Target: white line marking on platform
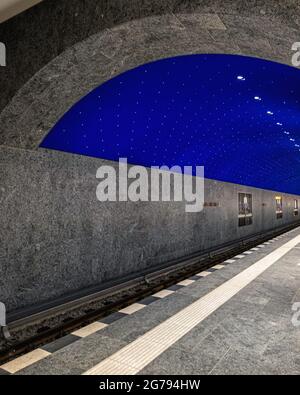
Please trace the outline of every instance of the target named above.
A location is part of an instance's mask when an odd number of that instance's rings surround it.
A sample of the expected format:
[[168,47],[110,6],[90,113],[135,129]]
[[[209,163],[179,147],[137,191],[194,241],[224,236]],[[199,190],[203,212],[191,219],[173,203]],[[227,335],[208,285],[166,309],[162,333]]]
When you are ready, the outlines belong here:
[[211,272],[209,272],[203,271],[203,272],[196,274],[196,276],[203,277],[205,277],[211,274]]
[[237,259],[241,259],[245,257],[245,255],[238,255],[234,257]]
[[226,263],[233,263],[236,261],[233,259],[229,259],[224,262]]
[[91,369],[84,373],[84,375],[129,375],[136,374],[140,371],[189,332],[206,318],[243,289],[281,258],[295,246],[300,242],[300,234],[282,247],[277,249],[248,268],[214,290],[190,305],[143,335]]
[[2,369],[12,374],[13,374],[39,361],[43,359],[49,355],[51,355],[50,353],[44,350],[40,349],[37,349],[20,357],[16,359],[1,366],[0,367]]
[[164,298],[174,293],[174,291],[168,290],[163,290],[161,291],[160,291],[153,295],[154,297],[163,298]]
[[146,307],[147,306],[142,304],[136,303],[133,304],[121,310],[120,309],[120,313],[122,313],[130,315]]
[[184,286],[188,286],[195,282],[195,280],[191,280],[187,279],[185,280],[184,280],[178,283],[178,285]]
[[245,251],[243,254],[249,255],[253,253],[253,251]]
[[108,325],[103,323],[97,322],[95,322],[93,323],[73,332],[72,334],[79,337],[84,338],[100,330],[104,329],[104,328]]
[[256,247],[255,247],[250,250],[252,251],[258,251],[260,249]]

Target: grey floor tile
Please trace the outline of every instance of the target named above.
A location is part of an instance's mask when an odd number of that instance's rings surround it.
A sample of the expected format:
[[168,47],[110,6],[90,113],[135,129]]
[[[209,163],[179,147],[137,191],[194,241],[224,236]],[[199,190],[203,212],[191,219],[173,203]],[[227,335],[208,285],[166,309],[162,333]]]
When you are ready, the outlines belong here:
[[112,324],[102,330],[101,333],[106,336],[112,337],[129,343],[161,323],[195,301],[195,299],[187,296],[175,293],[165,298],[160,300],[135,313],[135,314],[122,319],[122,326],[118,321]]
[[68,335],[53,341],[53,342],[43,346],[42,349],[51,353],[53,353],[75,342],[81,339],[79,337],[72,335]]
[[80,375],[100,362],[125,346],[127,344],[116,339],[115,339],[104,336],[99,332],[70,345],[62,349],[54,354],[49,356],[45,359],[17,373],[21,375]]
[[203,343],[201,343],[201,348],[198,347],[193,349],[192,351],[188,351],[180,346],[180,342],[166,351],[145,368],[140,374],[144,374],[181,375],[197,375],[208,374],[225,354],[229,348],[223,344],[221,340],[210,337]]
[[177,291],[185,287],[177,284],[174,285],[173,285],[167,288],[169,290],[173,291]]
[[9,375],[11,374],[2,369],[0,369],[0,376],[5,375]]
[[211,371],[210,374],[215,375],[272,375],[278,373],[275,367],[258,354],[246,348],[231,348],[225,355],[216,365]]
[[120,312],[116,312],[106,317],[100,319],[99,322],[107,324],[110,324],[123,318],[127,316],[128,315]]
[[150,297],[145,298],[140,301],[137,302],[144,305],[149,305],[161,299],[153,296],[148,296]]
[[269,342],[268,346],[263,355],[267,361],[275,366],[279,374],[295,374],[295,372],[300,376],[300,341],[299,328],[290,327],[287,322],[287,325],[285,331],[282,331],[282,336],[274,338]]
[[250,349],[261,355],[264,353],[268,346],[269,341],[274,338],[281,335],[283,327],[279,322],[275,322],[268,320],[266,316],[257,314],[256,316],[246,317],[241,317],[228,315],[216,329],[212,333],[215,337],[222,338],[224,342],[230,346],[238,346]]
[[189,277],[188,280],[198,281],[204,278],[202,277],[201,277],[194,275],[196,276]]
[[278,317],[281,316],[290,317],[291,315],[292,300],[288,303],[278,303],[278,301],[275,301],[271,299],[265,306],[263,310],[265,314],[277,315]]

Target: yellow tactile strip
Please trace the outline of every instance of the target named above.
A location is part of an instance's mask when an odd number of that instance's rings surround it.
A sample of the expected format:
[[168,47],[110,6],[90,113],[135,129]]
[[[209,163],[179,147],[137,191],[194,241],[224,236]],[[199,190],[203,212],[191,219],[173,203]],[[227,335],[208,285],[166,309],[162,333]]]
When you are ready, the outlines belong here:
[[206,318],[254,280],[295,246],[300,242],[300,236],[297,236],[281,247],[277,249],[214,290],[182,310],[164,322],[120,350],[91,369],[84,373],[84,375],[129,375],[136,374],[175,343]]

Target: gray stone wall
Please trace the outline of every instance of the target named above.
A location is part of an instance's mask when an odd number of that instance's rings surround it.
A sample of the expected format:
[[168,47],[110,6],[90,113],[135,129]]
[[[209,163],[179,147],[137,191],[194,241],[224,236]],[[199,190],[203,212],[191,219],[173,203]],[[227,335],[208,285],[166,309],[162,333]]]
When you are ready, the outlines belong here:
[[[292,212],[292,196],[284,199],[285,211],[283,220],[275,220],[274,193],[235,185],[206,180],[206,201],[220,203],[220,207],[211,207],[198,214],[187,214],[180,203],[144,203],[100,204],[96,199],[96,170],[103,161],[79,156],[39,150],[39,143],[63,114],[84,95],[115,75],[149,61],[188,53],[225,53],[255,56],[291,65],[291,44],[299,39],[299,0],[264,1],[222,0],[45,0],[39,5],[0,25],[0,41],[5,43],[7,48],[7,67],[0,68],[0,300],[6,303],[9,311],[51,299],[88,286],[98,284],[206,248],[294,220]],[[237,228],[237,190],[252,191],[254,198],[254,225],[243,228]]]
[[[208,180],[205,184],[205,202],[217,203],[217,207],[207,207],[201,213],[185,213],[185,203],[142,202],[102,203],[96,199],[96,188],[99,181],[95,178],[98,166],[109,163],[96,159],[44,150],[37,152],[1,147],[0,155],[0,300],[5,303],[9,311],[43,302],[89,286],[100,284],[168,261],[254,233],[294,221],[292,196],[284,195],[284,220],[276,220],[274,192]],[[250,226],[238,228],[238,191],[253,193],[254,224]]]
[[[114,26],[145,18],[158,16],[164,23],[164,30],[156,26],[157,22],[153,24],[150,32],[146,30],[147,42],[152,45],[157,40],[170,40],[169,33],[177,35],[173,39],[174,44],[180,33],[187,38],[191,28],[196,33],[203,33],[202,41],[210,42],[206,29],[214,30],[216,25],[203,23],[198,18],[198,14],[218,14],[228,30],[222,34],[212,32],[213,40],[217,46],[219,41],[226,41],[228,47],[232,42],[244,53],[256,51],[269,52],[270,56],[275,57],[276,52],[281,59],[290,50],[290,42],[294,33],[299,31],[300,21],[300,5],[298,0],[263,0],[259,1],[247,0],[107,0],[44,0],[41,4],[0,25],[0,39],[8,45],[8,63],[12,67],[0,71],[6,81],[4,90],[2,89],[0,100],[0,112],[15,94],[34,74],[67,49],[93,35],[103,31],[109,32]],[[192,14],[191,18],[177,21],[176,14]],[[133,37],[122,36],[122,48],[132,41]],[[118,46],[119,42],[112,41],[111,48]],[[285,40],[289,48],[285,48]]]

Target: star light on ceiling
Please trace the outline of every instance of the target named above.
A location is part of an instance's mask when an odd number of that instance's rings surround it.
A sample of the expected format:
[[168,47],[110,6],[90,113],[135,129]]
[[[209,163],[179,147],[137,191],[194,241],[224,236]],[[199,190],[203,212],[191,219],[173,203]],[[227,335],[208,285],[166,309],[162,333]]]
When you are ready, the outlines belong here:
[[54,127],[42,143],[41,147],[117,161],[120,156],[128,159],[129,163],[147,166],[204,165],[207,178],[236,183],[267,189],[300,194],[300,160],[299,156],[300,130],[300,91],[294,88],[300,85],[300,70],[277,63],[236,55],[191,55],[157,61],[126,72],[101,85],[72,107]]

